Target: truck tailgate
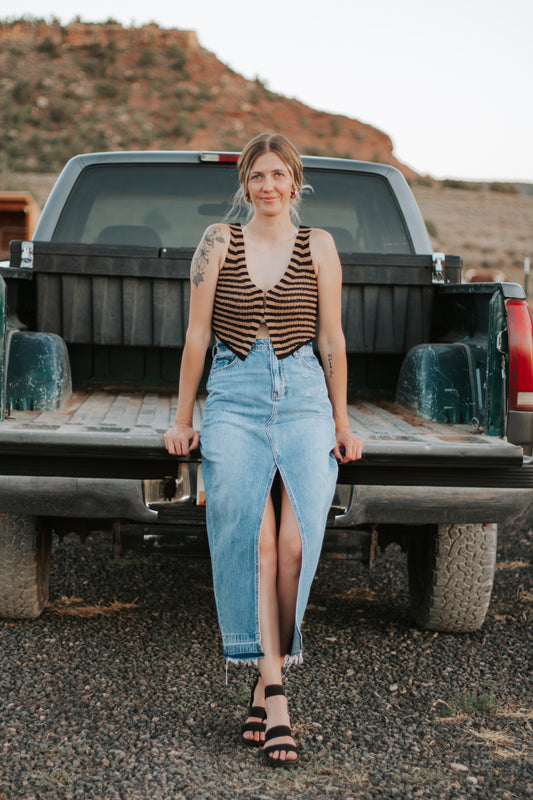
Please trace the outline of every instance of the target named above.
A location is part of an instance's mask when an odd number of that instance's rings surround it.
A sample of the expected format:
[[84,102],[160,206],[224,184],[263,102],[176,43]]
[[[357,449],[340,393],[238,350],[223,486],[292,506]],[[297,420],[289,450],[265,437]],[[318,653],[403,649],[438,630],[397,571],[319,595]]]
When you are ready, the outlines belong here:
[[[163,434],[173,420],[177,402],[177,394],[99,390],[91,392],[76,392],[68,403],[59,410],[42,412],[14,411],[0,425],[0,475],[17,475],[128,478],[150,479],[176,474],[178,458],[167,455],[163,443]],[[389,403],[361,400],[348,406],[352,429],[366,440],[363,461],[341,466],[339,478],[340,483],[394,485],[492,486],[497,487],[530,486],[532,470],[522,468],[522,449],[496,437],[489,437],[464,425],[439,424],[426,421]],[[196,402],[194,424],[199,429],[205,397],[200,396]],[[198,460],[200,454],[196,452],[188,460]]]

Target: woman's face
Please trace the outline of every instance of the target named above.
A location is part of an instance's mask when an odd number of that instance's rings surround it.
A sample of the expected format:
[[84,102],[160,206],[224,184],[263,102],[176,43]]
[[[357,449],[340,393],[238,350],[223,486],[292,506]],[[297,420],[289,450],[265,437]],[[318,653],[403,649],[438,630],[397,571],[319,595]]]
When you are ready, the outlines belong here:
[[293,190],[293,181],[292,176],[285,162],[275,152],[267,152],[258,157],[253,164],[248,177],[247,191],[257,213],[273,216],[285,212],[290,213],[290,203]]

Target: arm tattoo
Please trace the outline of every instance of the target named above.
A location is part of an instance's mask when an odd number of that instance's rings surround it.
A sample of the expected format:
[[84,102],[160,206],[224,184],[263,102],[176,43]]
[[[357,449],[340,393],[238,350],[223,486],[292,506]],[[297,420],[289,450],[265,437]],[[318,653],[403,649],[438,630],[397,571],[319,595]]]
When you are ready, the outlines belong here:
[[331,353],[328,353],[327,357],[328,363],[328,368],[329,378],[333,377],[334,372],[333,365],[333,357]]
[[198,287],[200,283],[204,281],[205,272],[209,261],[209,251],[214,247],[215,242],[224,243],[224,238],[220,233],[217,228],[213,227],[205,232],[196,250],[191,266],[191,278],[194,285]]

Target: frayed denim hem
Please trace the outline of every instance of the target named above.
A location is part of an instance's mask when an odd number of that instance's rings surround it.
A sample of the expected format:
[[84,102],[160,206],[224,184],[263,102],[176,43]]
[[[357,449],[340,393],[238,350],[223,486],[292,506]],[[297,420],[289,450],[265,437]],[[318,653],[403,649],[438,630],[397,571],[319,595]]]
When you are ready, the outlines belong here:
[[[245,666],[259,666],[259,662],[262,657],[250,657],[238,658],[231,656],[225,656],[226,685],[228,685],[228,671],[230,665]],[[299,666],[303,664],[303,654],[301,651],[298,653],[293,655],[285,654],[284,661],[282,667],[283,670],[287,670],[293,666]]]
[[[258,657],[254,657],[238,658],[230,656],[226,656],[225,659],[226,665],[232,664],[240,666],[258,666],[260,659],[264,656]],[[303,662],[303,653],[299,653],[294,655],[285,655],[283,664],[282,666],[284,669],[292,666],[301,665]]]
[[294,655],[286,655],[284,659],[283,668],[286,669],[290,668],[292,666],[298,666],[302,664],[304,659],[303,658],[303,654],[300,650],[300,652]]
[[259,657],[254,657],[238,658],[230,656],[226,656],[225,659],[226,667],[230,664],[246,666],[258,666]]

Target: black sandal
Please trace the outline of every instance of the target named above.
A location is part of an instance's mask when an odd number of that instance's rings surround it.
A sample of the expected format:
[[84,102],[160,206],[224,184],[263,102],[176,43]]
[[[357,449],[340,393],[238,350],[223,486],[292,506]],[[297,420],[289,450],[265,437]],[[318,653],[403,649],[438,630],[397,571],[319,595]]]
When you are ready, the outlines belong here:
[[256,717],[262,721],[246,722],[241,728],[241,736],[244,744],[249,747],[262,747],[265,741],[245,738],[243,733],[250,732],[254,732],[264,733],[266,730],[265,720],[267,715],[265,708],[253,705],[255,691],[260,675],[258,675],[254,682],[251,691],[250,702],[248,712],[248,717]]
[[[283,743],[281,744],[265,746],[263,749],[264,758],[268,765],[275,768],[291,768],[296,767],[299,763],[299,759],[283,759],[270,757],[270,753],[275,752],[282,752],[287,753],[291,752],[298,753],[297,747],[292,744]],[[292,732],[290,727],[286,725],[278,725],[266,730],[265,740],[265,744],[272,739],[284,736],[288,736],[292,737]],[[285,696],[285,692],[282,686],[274,684],[265,687],[265,700],[270,697],[280,695]]]

